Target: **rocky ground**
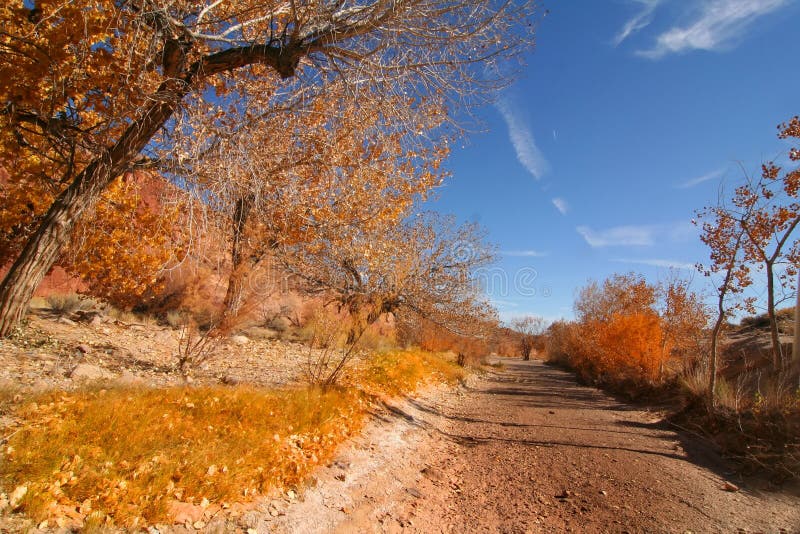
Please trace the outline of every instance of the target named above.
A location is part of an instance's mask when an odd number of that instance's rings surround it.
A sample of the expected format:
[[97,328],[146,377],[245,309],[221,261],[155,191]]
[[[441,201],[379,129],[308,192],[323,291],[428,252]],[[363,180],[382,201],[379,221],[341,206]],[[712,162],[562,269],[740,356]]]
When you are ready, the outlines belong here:
[[[432,388],[413,398],[395,399],[378,408],[362,434],[343,447],[334,462],[319,470],[306,488],[288,491],[238,509],[212,515],[198,506],[182,511],[181,525],[157,525],[150,532],[279,532],[283,533],[324,532],[749,532],[800,533],[800,490],[796,487],[772,487],[768,481],[742,479],[701,440],[668,427],[659,413],[621,403],[595,389],[578,385],[570,374],[537,362],[502,360],[503,368],[476,375],[456,389]],[[30,391],[56,387],[70,389],[93,379],[161,386],[185,381],[175,368],[179,330],[152,324],[132,324],[99,314],[75,314],[65,317],[37,314],[22,334],[0,342],[0,385]],[[283,385],[301,380],[311,352],[301,345],[244,335],[223,340],[192,378],[195,383],[247,383]],[[17,517],[0,522],[0,531],[13,532],[26,525]]]
[[[42,311],[29,315],[29,325],[9,339],[0,339],[0,387],[34,391],[52,388],[71,389],[87,381],[104,380],[126,384],[139,383],[155,386],[171,385],[183,382],[184,378],[176,369],[181,329],[149,323],[141,324],[122,321],[101,313],[78,312],[61,316]],[[304,369],[314,353],[302,344],[280,341],[260,335],[250,336],[246,333],[229,337],[210,347],[208,359],[193,370],[190,380],[200,383],[248,383],[266,386],[280,386],[302,380]]]
[[800,492],[797,487],[772,487],[768,481],[744,480],[696,438],[676,432],[662,421],[661,415],[621,403],[595,389],[578,385],[570,374],[539,363],[508,360],[505,370],[484,376],[454,395],[430,395],[397,403],[330,467],[321,473],[316,487],[304,493],[303,500],[283,507],[276,517],[264,517],[253,527],[260,532],[507,532],[619,532],[731,532],[800,533]]

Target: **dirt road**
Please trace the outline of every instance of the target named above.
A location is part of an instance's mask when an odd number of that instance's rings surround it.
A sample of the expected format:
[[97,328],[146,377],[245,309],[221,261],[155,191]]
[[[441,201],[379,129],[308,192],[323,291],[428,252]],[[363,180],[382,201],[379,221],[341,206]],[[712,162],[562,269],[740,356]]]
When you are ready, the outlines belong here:
[[[790,494],[765,491],[739,480],[703,443],[675,433],[660,421],[659,415],[620,403],[598,390],[578,385],[570,374],[538,362],[505,361],[505,369],[480,378],[457,395],[410,400],[398,405],[320,477],[318,486],[306,493],[305,502],[292,504],[274,521],[259,526],[271,531],[312,532],[721,532],[800,532],[800,497]],[[726,491],[726,482],[741,486],[740,491]]]

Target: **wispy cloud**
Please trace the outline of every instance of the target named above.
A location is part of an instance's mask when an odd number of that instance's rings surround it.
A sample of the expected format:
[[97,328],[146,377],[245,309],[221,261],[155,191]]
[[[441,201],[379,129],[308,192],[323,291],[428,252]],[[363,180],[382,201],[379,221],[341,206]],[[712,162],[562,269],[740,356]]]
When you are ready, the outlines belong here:
[[[672,27],[657,37],[656,43],[652,48],[638,51],[638,55],[652,59],[659,59],[670,54],[696,50],[718,50],[731,44],[735,39],[743,36],[748,28],[759,18],[770,13],[787,4],[791,0],[706,0],[692,19],[685,25]],[[693,2],[688,4],[697,5]]]
[[647,27],[653,20],[655,10],[662,0],[636,0],[636,3],[640,4],[641,8],[637,14],[627,21],[618,33],[613,40],[614,46],[618,46],[626,39],[633,34]]
[[519,304],[515,302],[507,300],[499,299],[491,299],[492,304],[498,307],[505,308],[515,308],[519,306]]
[[538,181],[549,169],[549,165],[546,159],[536,144],[533,134],[528,124],[520,118],[520,114],[508,99],[500,99],[496,105],[504,120],[508,129],[509,138],[516,153],[517,158],[521,165]]
[[504,251],[500,251],[501,255],[509,257],[544,257],[548,256],[548,253],[535,250],[508,250]]
[[592,248],[597,248],[617,246],[649,246],[654,244],[654,237],[657,226],[630,226],[619,226],[601,230],[594,230],[587,226],[580,226],[576,228],[577,231]]
[[553,204],[558,210],[562,215],[566,215],[569,209],[567,202],[563,198],[557,197],[552,199]]
[[725,168],[722,168],[712,171],[700,176],[687,180],[676,185],[676,188],[685,189],[693,187],[707,181],[717,179],[721,177],[725,174],[726,170]]
[[682,243],[696,239],[697,235],[697,229],[690,221],[678,221],[670,224],[631,225],[617,226],[599,230],[586,226],[580,226],[575,229],[592,248],[634,246],[642,247],[651,246],[659,242]]
[[664,268],[678,269],[695,270],[695,265],[689,263],[665,259],[654,259],[650,258],[646,259],[617,258],[610,260],[615,262],[631,264],[646,265]]

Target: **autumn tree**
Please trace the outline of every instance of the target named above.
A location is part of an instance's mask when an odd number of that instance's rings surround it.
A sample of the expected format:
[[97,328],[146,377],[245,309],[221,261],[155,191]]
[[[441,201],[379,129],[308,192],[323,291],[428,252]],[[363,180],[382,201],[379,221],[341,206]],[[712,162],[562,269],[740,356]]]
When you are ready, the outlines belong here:
[[163,182],[143,173],[126,173],[111,184],[101,197],[91,215],[78,223],[72,238],[59,262],[67,271],[79,277],[87,283],[91,295],[101,298],[121,308],[128,309],[144,305],[164,288],[164,269],[170,265],[175,265],[184,259],[184,247],[179,228],[183,221],[181,206],[172,202],[167,193],[162,190]]
[[715,284],[716,296],[716,315],[710,334],[710,348],[707,365],[708,379],[708,387],[706,393],[706,399],[710,407],[714,405],[715,398],[720,334],[733,308],[749,304],[740,301],[732,307],[728,301],[731,296],[739,296],[751,283],[749,266],[742,260],[742,243],[744,239],[744,230],[738,219],[727,210],[722,200],[718,205],[699,212],[696,224],[705,219],[702,223],[701,240],[711,249],[709,266],[698,264],[697,268],[707,277],[721,276],[721,281]]
[[601,321],[606,321],[614,315],[631,315],[646,310],[652,309],[656,302],[658,292],[656,287],[650,284],[640,275],[633,273],[615,274],[605,280],[601,284],[593,280],[580,290],[574,305],[576,317],[580,322]]
[[666,358],[672,353],[672,343],[665,335],[663,324],[657,309],[659,291],[657,286],[648,283],[640,274],[614,274],[602,282],[591,281],[579,291],[575,304],[576,321],[572,323],[562,323],[553,328],[549,335],[558,337],[549,343],[548,352],[565,353],[569,362],[588,378],[593,380],[622,379],[628,378],[656,382],[661,379],[660,371]]
[[[531,4],[481,0],[454,3],[426,0],[398,4],[372,0],[366,3],[266,2],[259,0],[202,3],[170,0],[23,2],[19,0],[0,6],[0,117],[0,162],[19,183],[43,180],[53,187],[56,195],[0,286],[0,335],[6,335],[23,314],[34,290],[56,260],[82,213],[91,208],[115,178],[139,165],[157,165],[185,139],[200,141],[224,121],[225,114],[247,99],[313,100],[334,79],[345,79],[355,102],[364,94],[404,95],[415,102],[427,95],[441,95],[452,110],[480,98],[504,82],[503,60],[516,55],[532,41]],[[202,127],[186,127],[185,113],[205,116]],[[258,127],[280,129],[280,125],[256,121]]]
[[538,338],[542,336],[548,327],[543,317],[531,316],[517,317],[511,321],[511,327],[518,335],[520,352],[524,361],[530,360],[530,356],[534,349]]
[[[782,168],[771,162],[763,165],[760,177],[754,180],[747,177],[744,183],[736,188],[730,203],[721,202],[700,212],[700,216],[712,220],[703,224],[702,240],[711,250],[711,263],[708,272],[730,272],[723,283],[735,292],[740,292],[753,284],[753,271],[762,271],[765,278],[766,308],[770,326],[771,348],[773,364],[776,369],[780,367],[783,359],[776,314],[776,293],[779,288],[792,287],[800,260],[800,242],[792,237],[800,222],[800,203],[797,198],[800,187],[800,169],[790,170],[782,173]],[[796,116],[789,123],[779,126],[781,138],[800,138],[800,122]],[[790,160],[797,161],[800,157],[797,148],[790,149]]]
[[[204,194],[213,195],[215,211],[225,215],[223,221],[229,229],[232,265],[224,305],[225,313],[235,316],[247,296],[247,273],[281,246],[298,246],[312,241],[323,232],[357,224],[362,232],[387,224],[396,224],[414,202],[425,198],[430,189],[440,184],[444,177],[439,165],[447,153],[446,144],[421,142],[419,133],[399,133],[393,108],[404,105],[403,99],[387,97],[368,107],[352,105],[348,95],[330,89],[327,94],[316,99],[311,109],[272,111],[289,126],[277,132],[262,130],[220,139],[214,149],[205,155],[196,180]],[[431,136],[444,119],[439,106],[426,106],[404,112],[407,119],[413,114],[419,130]]]
[[[661,319],[662,338],[661,343],[661,364],[658,375],[663,378],[664,372],[664,366],[672,355],[680,359],[684,364],[693,363],[706,352],[705,340],[710,317],[710,313],[701,295],[691,290],[690,285],[690,280],[683,279],[673,274],[658,286],[659,302],[657,310]],[[669,353],[670,348],[673,354]]]
[[487,330],[487,324],[497,324],[496,313],[475,282],[475,271],[494,260],[493,247],[485,243],[482,231],[474,224],[456,225],[451,218],[432,213],[411,216],[402,224],[385,224],[378,228],[351,226],[341,228],[301,247],[287,247],[280,252],[285,268],[304,281],[308,291],[325,295],[349,315],[351,323],[347,344],[355,343],[367,327],[386,313],[401,316],[416,315],[463,338],[481,337]]
[[[87,283],[87,294],[104,299],[121,308],[131,308],[157,293],[163,282],[162,274],[166,266],[180,261],[182,245],[178,228],[183,221],[180,207],[168,192],[164,181],[145,172],[138,171],[124,174],[115,180],[101,196],[94,211],[78,223],[70,241],[56,263],[73,275]],[[34,229],[41,214],[38,207],[52,199],[52,191],[37,184],[20,184],[4,180],[0,185],[0,200],[6,208],[0,214],[0,257],[11,258],[23,246],[26,238]]]

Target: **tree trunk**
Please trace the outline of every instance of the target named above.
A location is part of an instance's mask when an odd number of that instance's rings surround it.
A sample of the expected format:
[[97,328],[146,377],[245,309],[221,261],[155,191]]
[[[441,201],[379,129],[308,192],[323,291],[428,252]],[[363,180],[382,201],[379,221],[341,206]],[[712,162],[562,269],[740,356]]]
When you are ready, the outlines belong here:
[[92,161],[54,201],[37,230],[27,243],[0,285],[0,337],[7,336],[24,316],[34,292],[57,259],[61,250],[69,239],[75,224],[84,211],[92,206],[112,181],[126,170],[132,160],[146,145],[172,114],[180,98],[168,93],[160,100],[156,99],[139,120],[131,124],[122,135],[115,145]]
[[773,264],[770,262],[766,262],[767,288],[767,311],[769,320],[772,351],[772,356],[773,366],[776,370],[780,368],[782,364],[782,348],[780,342],[777,320],[775,313],[774,280]]
[[225,298],[223,302],[224,308],[223,317],[235,317],[239,312],[243,303],[244,291],[244,284],[246,277],[246,269],[242,247],[243,233],[249,217],[253,202],[252,196],[248,195],[236,200],[232,221],[233,233],[231,251],[232,267],[228,282]]
[[708,379],[708,388],[706,392],[706,399],[708,407],[713,409],[715,402],[715,395],[717,379],[718,343],[718,339],[726,316],[724,304],[733,274],[735,255],[739,248],[741,240],[741,233],[737,239],[734,251],[734,259],[728,264],[725,277],[724,282],[718,289],[718,296],[717,307],[718,315],[711,334],[711,343],[708,366],[707,370],[709,374]]
[[792,358],[794,366],[800,366],[800,269],[798,275],[798,282],[796,288],[796,300],[794,314],[794,332],[793,343]]
[[0,285],[0,338],[8,335],[24,315],[34,291],[55,262],[62,247],[68,240],[76,222],[84,210],[93,205],[108,185],[119,175],[127,169],[132,161],[166,122],[197,80],[255,64],[262,64],[272,68],[284,79],[293,77],[302,54],[309,52],[298,48],[276,47],[266,43],[222,50],[203,57],[182,72],[175,72],[151,95],[150,104],[143,112],[140,118],[132,122],[113,146],[92,161],[54,201],[37,230],[28,242]]
[[[717,371],[718,349],[718,339],[725,315],[721,304],[718,317],[712,330],[710,352],[708,366],[708,388],[706,394],[706,398],[709,408],[715,406],[715,398]],[[720,303],[723,301],[720,298]]]

